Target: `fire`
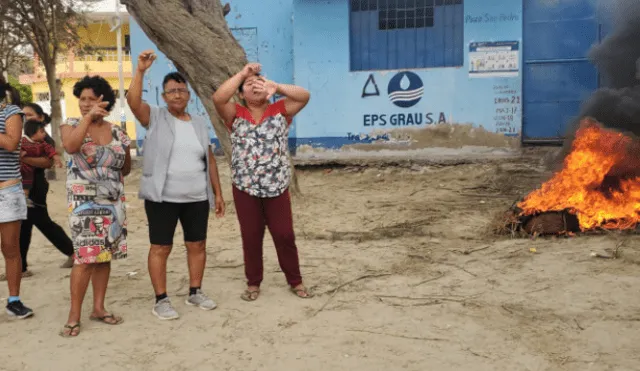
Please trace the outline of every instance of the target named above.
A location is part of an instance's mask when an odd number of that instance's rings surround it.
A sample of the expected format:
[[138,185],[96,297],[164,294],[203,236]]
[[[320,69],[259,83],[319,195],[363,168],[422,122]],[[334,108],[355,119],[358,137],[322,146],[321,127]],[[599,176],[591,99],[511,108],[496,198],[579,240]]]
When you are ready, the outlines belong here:
[[605,129],[598,123],[592,119],[587,118],[582,120],[571,149],[564,161],[563,168],[538,189],[532,192],[521,202],[517,205],[522,210],[521,215],[531,215],[549,211],[560,211],[565,210],[577,216],[582,231],[596,228],[615,229],[626,229],[635,228],[640,219],[640,164],[639,143],[630,137],[618,132]]

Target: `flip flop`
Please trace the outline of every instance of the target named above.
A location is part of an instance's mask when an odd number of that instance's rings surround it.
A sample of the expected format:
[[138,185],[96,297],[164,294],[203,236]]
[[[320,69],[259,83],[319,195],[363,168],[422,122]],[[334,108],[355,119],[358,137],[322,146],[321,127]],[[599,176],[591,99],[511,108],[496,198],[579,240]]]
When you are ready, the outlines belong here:
[[258,299],[260,292],[260,290],[248,290],[247,288],[241,296],[242,299],[246,301],[254,301]]
[[299,298],[306,299],[312,298],[314,296],[306,287],[298,288],[290,287],[290,291]]
[[[62,331],[58,334],[62,337],[66,338],[73,337],[77,337],[80,333],[81,324],[79,322],[73,325],[69,324],[65,324]],[[77,329],[77,331],[74,336],[73,334],[75,330],[76,331]],[[67,331],[68,329],[68,333],[64,333]]]
[[[90,320],[103,323],[109,325],[118,325],[124,322],[124,321],[122,317],[118,317],[113,314],[107,314],[107,315],[100,317],[90,316]],[[113,323],[105,320],[109,319],[113,320]]]

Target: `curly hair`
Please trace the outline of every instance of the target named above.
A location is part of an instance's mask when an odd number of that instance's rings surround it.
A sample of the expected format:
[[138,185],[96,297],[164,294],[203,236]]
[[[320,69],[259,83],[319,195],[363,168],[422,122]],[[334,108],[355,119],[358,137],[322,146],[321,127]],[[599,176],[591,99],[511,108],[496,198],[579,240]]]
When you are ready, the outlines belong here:
[[73,88],[73,94],[76,98],[80,98],[81,93],[86,89],[91,89],[97,98],[102,95],[102,100],[109,103],[105,110],[110,111],[114,107],[116,99],[115,93],[110,85],[107,80],[102,77],[98,75],[93,76],[86,76],[77,82],[76,83]]

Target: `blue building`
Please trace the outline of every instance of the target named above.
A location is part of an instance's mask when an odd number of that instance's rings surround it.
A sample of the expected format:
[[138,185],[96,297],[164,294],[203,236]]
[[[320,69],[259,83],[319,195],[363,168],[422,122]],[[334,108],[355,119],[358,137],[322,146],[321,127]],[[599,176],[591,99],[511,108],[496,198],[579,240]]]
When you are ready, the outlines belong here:
[[[410,133],[414,130],[425,130],[436,124],[468,124],[496,134],[519,138],[524,142],[558,141],[563,136],[566,125],[578,112],[580,103],[599,87],[599,74],[586,58],[589,49],[610,31],[609,16],[613,1],[605,0],[265,0],[256,1],[229,0],[233,9],[226,18],[230,28],[245,50],[249,60],[261,63],[268,78],[279,82],[299,84],[312,92],[312,102],[297,117],[290,134],[294,147],[338,149],[354,144],[390,141],[394,132]],[[158,102],[162,76],[175,67],[158,51],[159,59],[147,77],[145,99]],[[131,22],[132,53],[155,47],[136,24]],[[190,108],[204,114],[202,104],[195,98]],[[144,128],[138,127],[138,141],[144,138]]]

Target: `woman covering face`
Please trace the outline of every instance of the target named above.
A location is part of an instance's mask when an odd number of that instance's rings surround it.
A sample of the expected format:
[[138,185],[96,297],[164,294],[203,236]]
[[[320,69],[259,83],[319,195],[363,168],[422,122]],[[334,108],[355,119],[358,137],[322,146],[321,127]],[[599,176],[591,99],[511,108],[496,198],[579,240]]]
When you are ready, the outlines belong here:
[[[253,301],[258,298],[263,277],[263,240],[265,228],[268,227],[275,244],[280,265],[292,292],[300,298],[310,298],[311,294],[304,285],[301,276],[293,225],[289,191],[292,167],[288,155],[288,130],[294,116],[308,103],[310,96],[308,91],[298,86],[274,83],[260,75],[261,69],[260,64],[248,64],[245,68],[223,84],[213,95],[213,101],[218,112],[224,120],[230,132],[232,147],[232,160],[231,165],[234,201],[241,230],[247,288],[241,296],[244,300]],[[231,99],[238,92],[244,104],[232,103]],[[277,94],[285,97],[271,104],[270,99]]]

